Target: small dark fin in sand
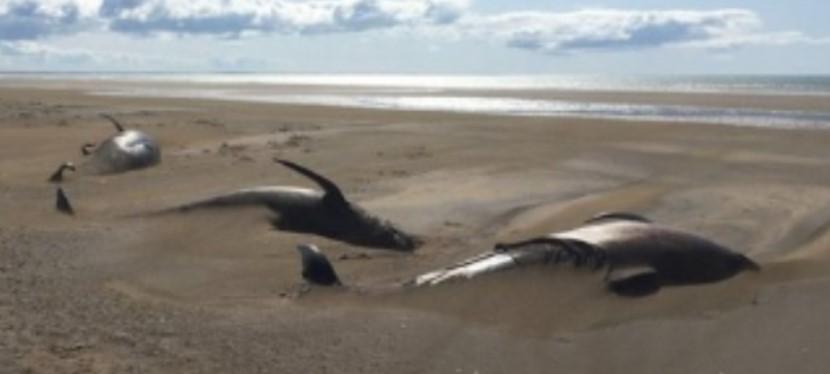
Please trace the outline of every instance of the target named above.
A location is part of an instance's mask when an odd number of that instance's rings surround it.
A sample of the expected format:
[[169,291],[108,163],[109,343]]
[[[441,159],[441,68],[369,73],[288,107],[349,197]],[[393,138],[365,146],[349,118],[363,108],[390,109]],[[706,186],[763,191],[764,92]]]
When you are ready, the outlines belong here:
[[653,222],[647,218],[637,214],[628,212],[602,212],[590,218],[584,222],[586,224],[595,223],[603,221],[610,221],[614,220],[631,221],[647,223]]
[[63,168],[61,165],[48,179],[48,181],[52,183],[59,183],[63,181]]
[[309,283],[322,286],[338,286],[342,285],[333,267],[325,255],[315,246],[311,244],[301,244],[296,247],[301,256],[302,266],[302,277]]
[[74,215],[74,210],[70,203],[70,202],[64,191],[62,187],[58,187],[56,195],[56,209],[60,212],[69,215]]
[[122,124],[113,117],[107,114],[101,114],[101,118],[102,117],[112,122],[118,132],[123,132],[124,128]]
[[97,145],[94,143],[86,143],[82,145],[81,150],[81,154],[84,156],[88,156],[92,153],[91,149],[95,147]]
[[70,162],[65,162],[59,166],[53,174],[49,177],[48,181],[52,183],[61,183],[63,180],[63,172],[68,169],[68,170],[75,171],[75,166]]
[[338,204],[346,204],[346,199],[339,187],[333,182],[327,178],[309,169],[288,160],[278,159],[273,160],[303,175],[312,180],[316,183],[324,190],[325,194],[324,199],[326,202]]

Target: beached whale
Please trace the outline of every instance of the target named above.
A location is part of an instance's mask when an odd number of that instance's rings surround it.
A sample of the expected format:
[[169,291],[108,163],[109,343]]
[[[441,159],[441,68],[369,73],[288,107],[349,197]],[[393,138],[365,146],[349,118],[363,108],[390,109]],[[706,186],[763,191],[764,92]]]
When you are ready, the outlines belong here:
[[[583,225],[574,229],[514,243],[498,244],[490,251],[445,268],[423,274],[405,284],[409,287],[433,286],[453,281],[464,280],[500,271],[531,266],[547,266],[565,263],[570,263],[577,267],[606,271],[604,279],[609,290],[623,296],[643,296],[655,293],[663,286],[691,285],[715,282],[727,279],[745,270],[760,271],[760,266],[745,256],[697,235],[654,224],[642,217],[629,213],[606,213],[590,219]],[[300,250],[303,257],[303,274],[315,274],[316,279],[338,278],[330,264],[320,252]],[[324,284],[306,279],[313,283]]]
[[88,164],[92,171],[99,174],[107,174],[124,172],[153,166],[161,162],[161,150],[159,144],[151,137],[145,133],[134,129],[125,129],[121,123],[111,116],[107,115],[101,115],[112,122],[118,133],[97,144],[89,143],[84,144],[81,149],[82,154],[89,157]]
[[290,186],[265,186],[243,189],[211,197],[164,210],[163,212],[185,212],[200,209],[234,206],[257,205],[265,206],[278,215],[272,223],[278,230],[315,234],[361,246],[408,251],[416,249],[421,243],[418,238],[397,228],[391,223],[380,219],[370,214],[356,204],[348,201],[338,186],[328,179],[302,166],[286,160],[274,160],[318,183],[322,190]]
[[584,225],[571,230],[513,243],[497,244],[493,251],[455,265],[419,276],[414,281],[414,285],[434,285],[457,279],[465,279],[500,270],[538,264],[543,265],[569,262],[576,266],[597,270],[606,269],[605,280],[610,291],[627,296],[642,296],[657,292],[662,286],[690,285],[716,282],[730,278],[744,270],[760,271],[759,265],[743,255],[697,235],[655,224],[643,217],[628,213],[605,213],[590,219]]

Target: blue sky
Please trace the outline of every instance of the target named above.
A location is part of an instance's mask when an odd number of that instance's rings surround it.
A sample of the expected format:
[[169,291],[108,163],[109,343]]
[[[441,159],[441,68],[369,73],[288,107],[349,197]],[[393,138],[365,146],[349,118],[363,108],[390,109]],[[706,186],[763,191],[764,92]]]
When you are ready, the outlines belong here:
[[352,73],[581,74],[735,74],[830,74],[830,2],[825,0],[747,1],[596,0],[588,2],[541,0],[75,0],[0,0],[0,70],[111,71],[242,71]]

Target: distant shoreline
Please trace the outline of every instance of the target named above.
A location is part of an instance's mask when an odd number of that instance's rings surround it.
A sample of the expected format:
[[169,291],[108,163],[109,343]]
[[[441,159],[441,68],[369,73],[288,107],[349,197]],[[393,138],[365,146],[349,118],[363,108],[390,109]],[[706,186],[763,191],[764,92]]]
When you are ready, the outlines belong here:
[[[164,75],[93,75],[51,75],[35,78],[28,76],[0,76],[0,84],[11,87],[75,90],[98,96],[197,99],[291,105],[302,105],[400,111],[426,111],[508,116],[607,119],[627,121],[676,122],[773,128],[782,129],[807,128],[830,129],[830,95],[811,95],[723,92],[692,92],[647,91],[648,85],[631,85],[631,91],[605,89],[598,85],[570,83],[576,88],[554,88],[556,81],[536,83],[535,88],[528,80],[531,76],[513,77],[471,77],[425,76],[421,81],[413,82],[414,76],[367,76],[345,75],[294,76]],[[794,82],[806,77],[790,78]],[[564,76],[557,78],[565,85]],[[479,88],[489,85],[497,88]]]
[[233,85],[234,84],[384,87],[433,89],[534,90],[614,91],[633,92],[713,93],[765,95],[807,95],[830,96],[830,75],[554,75],[525,75],[503,74],[486,75],[432,74],[325,74],[303,73],[258,73],[236,72],[203,73],[161,72],[0,72],[0,82],[13,80],[126,81]]

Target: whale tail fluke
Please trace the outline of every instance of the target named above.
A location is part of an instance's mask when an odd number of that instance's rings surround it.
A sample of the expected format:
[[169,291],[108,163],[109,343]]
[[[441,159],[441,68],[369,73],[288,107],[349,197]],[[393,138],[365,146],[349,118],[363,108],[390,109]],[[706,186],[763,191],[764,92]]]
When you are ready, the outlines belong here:
[[739,258],[739,266],[741,270],[746,270],[756,272],[761,272],[761,267],[758,263],[746,256],[740,253]]
[[74,215],[74,210],[69,200],[62,187],[58,187],[56,194],[56,209],[60,212],[69,215]]
[[308,282],[315,285],[326,286],[338,286],[342,285],[333,267],[325,255],[314,244],[299,244],[296,248],[300,254],[302,263],[302,277]]
[[279,163],[312,180],[320,186],[324,190],[326,201],[339,204],[346,204],[346,200],[344,195],[338,186],[334,182],[323,176],[307,168],[293,162],[287,160],[275,158],[274,161]]

